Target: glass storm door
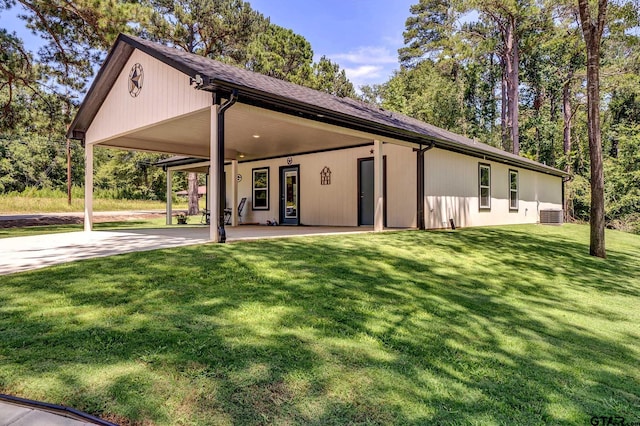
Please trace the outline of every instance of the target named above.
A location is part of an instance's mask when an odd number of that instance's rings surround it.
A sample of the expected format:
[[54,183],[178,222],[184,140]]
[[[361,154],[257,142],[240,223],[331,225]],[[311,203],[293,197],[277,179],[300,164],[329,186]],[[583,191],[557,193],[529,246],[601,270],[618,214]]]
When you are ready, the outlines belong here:
[[280,224],[286,224],[297,225],[300,223],[299,218],[299,166],[291,166],[287,167],[282,167],[280,175],[280,197],[281,201],[280,212]]

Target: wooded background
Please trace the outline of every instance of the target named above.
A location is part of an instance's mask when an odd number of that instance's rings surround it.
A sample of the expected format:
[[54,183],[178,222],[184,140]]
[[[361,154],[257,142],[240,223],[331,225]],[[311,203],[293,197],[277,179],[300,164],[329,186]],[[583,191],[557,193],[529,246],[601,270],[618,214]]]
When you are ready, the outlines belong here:
[[[359,98],[566,171],[574,177],[567,185],[567,212],[576,220],[589,220],[591,205],[591,167],[587,112],[587,49],[577,1],[491,0],[420,0],[407,13],[405,44],[398,52],[398,70],[385,84],[361,87],[357,93],[339,66],[325,57],[314,63],[312,46],[303,36],[275,24],[241,0],[151,0],[129,1],[101,0],[0,0],[0,9],[17,8],[28,28],[41,37],[45,45],[37,52],[28,52],[19,36],[0,28],[0,193],[20,192],[34,188],[66,189],[66,142],[64,134],[93,76],[119,32],[130,33],[285,80],[341,96]],[[599,7],[605,6],[603,34],[599,42],[599,105],[604,176],[604,217],[608,227],[640,233],[640,59],[637,4],[632,1],[608,2],[585,2],[597,24]],[[164,172],[150,165],[163,155],[109,150],[96,150],[96,196],[116,198],[164,199]],[[83,186],[83,149],[75,140],[72,144],[72,178],[74,186]],[[186,188],[186,176],[176,176],[176,188]]]

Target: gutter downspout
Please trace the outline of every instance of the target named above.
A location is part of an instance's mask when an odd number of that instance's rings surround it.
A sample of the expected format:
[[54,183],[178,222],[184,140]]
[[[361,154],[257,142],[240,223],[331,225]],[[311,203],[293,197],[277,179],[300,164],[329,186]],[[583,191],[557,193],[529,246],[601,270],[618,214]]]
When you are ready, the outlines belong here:
[[436,145],[432,142],[424,149],[421,144],[419,149],[414,149],[417,155],[417,205],[417,226],[419,230],[426,230],[424,205],[425,189],[425,176],[424,153],[432,148]]
[[[226,196],[225,192],[226,192],[224,167],[225,155],[225,134],[224,115],[227,110],[236,103],[238,98],[237,94],[238,90],[233,90],[230,97],[219,109],[217,118],[218,124],[217,140],[218,162],[215,166],[217,168],[218,178],[218,195],[221,200],[217,214],[218,222],[219,243],[225,243],[226,239],[226,234],[224,220],[224,213]],[[214,102],[220,102],[220,98],[217,96],[214,97]]]

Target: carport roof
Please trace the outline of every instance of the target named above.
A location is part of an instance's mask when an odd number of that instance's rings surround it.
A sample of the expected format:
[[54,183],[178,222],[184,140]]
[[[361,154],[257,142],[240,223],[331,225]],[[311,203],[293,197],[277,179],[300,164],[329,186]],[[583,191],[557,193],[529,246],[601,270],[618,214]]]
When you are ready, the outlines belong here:
[[565,172],[420,121],[413,118],[353,99],[339,97],[223,63],[211,59],[129,35],[120,34],[92,85],[69,129],[68,137],[81,139],[96,115],[110,88],[135,48],[194,78],[200,76],[202,83],[195,88],[225,95],[235,91],[240,102],[313,120],[350,128],[385,137],[401,140],[423,146],[427,145],[514,165],[558,176],[566,176]]

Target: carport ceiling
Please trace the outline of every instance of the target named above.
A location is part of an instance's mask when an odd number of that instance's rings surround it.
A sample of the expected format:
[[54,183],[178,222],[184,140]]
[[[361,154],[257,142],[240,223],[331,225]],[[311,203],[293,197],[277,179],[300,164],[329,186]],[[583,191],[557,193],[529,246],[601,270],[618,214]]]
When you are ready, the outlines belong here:
[[[238,103],[228,109],[225,115],[225,159],[251,160],[361,145],[371,142],[373,138],[369,135],[331,125],[263,109],[245,104]],[[103,141],[98,145],[120,148],[159,152],[205,158],[209,158],[210,109],[203,110],[147,127],[107,141]]]

